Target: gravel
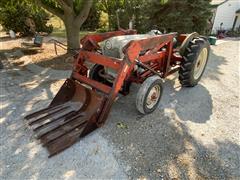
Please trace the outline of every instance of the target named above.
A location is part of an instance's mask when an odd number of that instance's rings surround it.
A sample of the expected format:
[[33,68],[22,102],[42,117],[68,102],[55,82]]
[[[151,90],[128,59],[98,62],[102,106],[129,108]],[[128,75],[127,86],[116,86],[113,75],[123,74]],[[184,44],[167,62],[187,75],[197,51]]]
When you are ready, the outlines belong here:
[[1,109],[0,124],[1,128],[0,147],[0,179],[7,179],[138,179],[174,179],[240,179],[240,146],[239,131],[240,127],[239,116],[239,58],[240,39],[228,39],[219,41],[217,45],[212,47],[211,55],[204,75],[198,86],[191,88],[181,88],[176,75],[171,76],[164,81],[164,93],[159,108],[151,114],[143,116],[138,113],[135,107],[135,101],[138,85],[131,86],[131,94],[125,97],[120,97],[113,107],[106,124],[62,153],[48,160],[46,150],[32,137],[32,133],[27,127],[23,119],[24,116],[32,111],[46,106],[50,101],[68,75],[70,71],[59,71],[41,68],[35,65],[15,66],[17,59],[4,59],[0,56],[4,66],[0,73],[0,99]]

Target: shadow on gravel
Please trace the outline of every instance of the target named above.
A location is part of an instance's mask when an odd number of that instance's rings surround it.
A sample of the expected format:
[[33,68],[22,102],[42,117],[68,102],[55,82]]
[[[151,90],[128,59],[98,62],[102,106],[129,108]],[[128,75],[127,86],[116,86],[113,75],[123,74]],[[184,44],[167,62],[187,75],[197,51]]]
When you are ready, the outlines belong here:
[[[206,147],[200,142],[199,142],[193,137],[184,123],[178,120],[173,112],[167,112],[163,109],[157,110],[154,113],[144,116],[139,115],[135,108],[134,101],[134,95],[131,95],[131,99],[128,97],[119,99],[115,104],[106,125],[101,130],[102,135],[116,146],[119,151],[114,155],[122,161],[122,165],[125,171],[130,178],[135,179],[141,177],[145,177],[151,179],[171,179],[175,178],[180,179],[219,179],[240,178],[239,167],[240,147],[233,142],[225,141],[216,141],[214,147]],[[119,122],[123,123],[125,126],[118,126]],[[200,85],[200,90],[203,89]],[[128,166],[123,166],[127,164]]]
[[[5,70],[0,76],[0,84],[1,94],[0,98],[1,110],[1,118],[0,124],[1,140],[0,146],[1,152],[1,164],[2,168],[0,174],[3,179],[38,179],[39,174],[47,162],[47,154],[32,135],[32,131],[28,128],[23,119],[23,117],[29,113],[43,107],[47,106],[55,94],[50,89],[53,84],[59,80],[53,80],[49,79],[48,71],[44,72],[44,71],[39,74],[35,74],[26,69],[19,69],[15,67],[10,68],[6,66]],[[33,169],[33,165],[37,163],[39,165]],[[50,167],[54,166],[54,161],[52,161],[50,166]],[[59,178],[65,173],[63,172],[59,174]],[[61,167],[61,164],[57,165]]]
[[[131,177],[135,179],[141,176],[149,177],[151,179],[168,178],[191,179],[219,179],[240,178],[239,164],[240,148],[235,142],[223,141],[215,141],[216,145],[211,148],[207,148],[202,144],[192,137],[184,123],[176,119],[172,112],[165,112],[165,109],[174,109],[178,117],[184,121],[192,121],[198,123],[206,123],[209,119],[212,113],[212,99],[210,94],[206,88],[201,84],[193,88],[178,88],[174,87],[174,79],[165,81],[164,86],[165,89],[161,108],[148,116],[142,116],[137,113],[135,106],[135,99],[137,88],[133,88],[131,94],[124,98],[120,98],[114,105],[111,113],[105,126],[99,130],[103,135],[119,149],[119,153],[114,154],[120,159],[130,165],[125,168],[125,172]],[[47,154],[40,151],[41,146],[36,144],[36,140],[30,137],[31,132],[22,122],[23,117],[28,110],[44,107],[52,100],[53,94],[50,89],[51,85],[54,81],[49,80],[47,73],[43,74],[41,81],[36,81],[36,75],[28,71],[17,70],[11,69],[5,78],[10,78],[5,84],[0,84],[9,92],[16,92],[10,94],[10,96],[1,96],[1,102],[9,101],[10,103],[0,109],[4,117],[4,121],[0,122],[2,138],[12,140],[6,145],[1,141],[1,151],[5,152],[1,158],[1,162],[4,168],[1,172],[1,177],[6,177],[16,169],[22,168],[17,178],[22,179],[26,178],[26,173],[29,173],[27,177],[37,178],[41,175],[41,171],[45,165],[58,167],[62,166],[61,161],[56,161],[47,159]],[[227,62],[222,58],[212,53],[206,70],[206,74],[203,78],[208,77],[213,80],[217,80],[220,73],[219,66]],[[31,163],[38,163],[39,167],[33,171],[38,173],[31,175]],[[46,95],[45,101],[38,99],[44,91]],[[123,129],[116,126],[119,122],[126,124]],[[28,103],[34,99],[35,103],[26,108]],[[58,172],[60,178],[65,172]],[[21,77],[21,73],[26,73],[25,78]],[[56,59],[49,59],[49,62],[55,62]],[[11,150],[11,157],[9,157],[8,150]],[[49,177],[54,174],[49,170]],[[201,111],[197,110],[201,107]],[[20,164],[24,164],[23,168]]]
[[36,65],[38,65],[44,67],[49,67],[54,69],[71,70],[73,66],[73,62],[74,60],[71,55],[67,54],[62,54],[64,55],[59,55],[55,57],[50,59],[46,59],[42,61],[36,63]]
[[[176,82],[178,78],[177,75],[166,80],[164,84],[164,93],[161,102],[160,109],[151,114],[145,116],[139,115],[135,107],[135,100],[138,87],[132,86],[130,95],[119,99],[114,105],[106,125],[101,130],[102,134],[111,142],[116,146],[119,151],[115,155],[118,159],[122,160],[122,165],[130,178],[135,179],[141,177],[146,177],[150,179],[232,179],[236,179],[240,178],[240,148],[236,142],[215,140],[215,144],[211,146],[206,146],[192,136],[188,128],[185,124],[185,121],[191,121],[197,123],[205,124],[210,118],[213,112],[213,101],[210,93],[206,87],[202,83],[192,88],[181,88],[180,84]],[[221,73],[219,66],[226,63],[225,57],[215,55],[212,51],[203,79],[207,78],[218,81]],[[118,126],[119,123],[123,123],[125,126]],[[126,164],[130,166],[125,167]]]
[[219,75],[223,75],[223,72],[221,72],[220,67],[222,65],[223,65],[227,64],[227,60],[226,62],[225,57],[219,56],[214,53],[214,49],[212,47],[212,49],[209,56],[209,60],[204,73],[203,78],[203,79],[206,78],[210,78],[208,79],[219,81]]
[[48,105],[59,88],[54,88],[51,86],[55,86],[55,82],[54,78],[63,78],[63,70],[61,73],[53,74],[53,70],[49,71],[44,69],[38,75],[26,69],[18,69],[15,67],[10,68],[6,66],[5,72],[0,72],[0,102],[1,106],[0,129],[1,134],[0,143],[1,154],[0,159],[1,168],[0,173],[0,179],[89,179],[93,178],[108,179],[113,179],[125,177],[114,158],[112,154],[105,139],[98,135],[93,138],[88,138],[88,140],[76,144],[67,150],[58,155],[48,159],[48,154],[44,147],[41,146],[36,139],[32,136],[32,132],[28,127],[23,119],[24,116],[32,111],[38,110]]
[[[6,54],[15,66],[21,65],[22,62],[22,64],[24,63],[24,59],[21,60],[22,57],[32,55],[37,55],[39,52],[39,58],[37,61],[33,62],[33,64],[38,65],[45,68],[50,68],[60,70],[71,70],[72,68],[74,59],[73,59],[72,55],[68,54],[57,55],[56,56],[54,51],[52,52],[53,58],[46,58],[43,53],[43,49],[39,48],[31,48],[15,47],[17,48],[10,49],[0,50],[0,54]],[[14,62],[14,61],[16,60],[20,60],[22,61]]]
[[205,123],[209,120],[211,115],[212,115],[212,100],[211,96],[209,92],[203,85],[199,84],[197,86],[190,88],[182,88],[180,84],[176,87],[174,87],[176,77],[173,79],[167,80],[164,84],[164,91],[163,96],[161,102],[161,107],[162,109],[167,108],[174,109],[181,120],[187,121],[191,121],[197,123]]
[[38,49],[29,49],[21,47],[16,47],[12,49],[10,49],[0,50],[0,54],[7,54],[7,57],[8,55],[11,59],[12,60],[18,59],[24,56],[31,55],[33,55],[39,53],[40,50]]
[[[212,113],[213,104],[212,103],[212,99],[211,95],[206,87],[200,83],[196,86],[191,88],[182,88],[180,84],[175,85],[178,80],[178,76],[176,73],[175,76],[168,79],[166,81],[164,84],[164,91],[163,96],[161,102],[161,108],[170,108],[174,109],[181,120],[187,121],[191,121],[197,123],[205,123],[209,120]],[[210,80],[214,80],[219,81],[219,75],[224,74],[220,70],[219,66],[223,65],[227,63],[224,57],[215,55],[213,51],[211,51],[208,63],[203,76],[202,79],[209,78]]]
[[8,37],[6,33],[6,36],[4,36],[0,37],[0,42],[6,42],[13,41],[19,38],[20,37],[15,38],[11,38],[9,35]]

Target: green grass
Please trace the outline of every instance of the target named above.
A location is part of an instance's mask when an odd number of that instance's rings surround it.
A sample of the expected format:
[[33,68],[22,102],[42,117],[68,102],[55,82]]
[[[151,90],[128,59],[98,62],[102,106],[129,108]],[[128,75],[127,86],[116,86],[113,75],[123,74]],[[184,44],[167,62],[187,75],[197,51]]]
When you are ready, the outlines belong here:
[[[62,30],[56,29],[55,28],[51,34],[52,36],[57,37],[66,38],[66,33],[65,29]],[[79,32],[80,38],[81,38],[86,35],[88,34],[95,33],[91,31],[81,31]]]
[[[61,19],[55,16],[53,17],[49,20],[48,24],[51,24],[53,27],[53,32],[50,34],[55,37],[66,38],[66,31],[64,25],[64,24]],[[96,32],[88,31],[81,31],[79,32],[80,38],[81,38],[87,34],[94,33]]]

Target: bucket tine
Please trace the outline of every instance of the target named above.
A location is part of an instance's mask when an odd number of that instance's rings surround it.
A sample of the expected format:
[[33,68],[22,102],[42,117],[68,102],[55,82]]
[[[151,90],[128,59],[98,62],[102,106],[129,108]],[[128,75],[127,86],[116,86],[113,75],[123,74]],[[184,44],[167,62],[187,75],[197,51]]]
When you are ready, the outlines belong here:
[[76,128],[80,126],[82,129],[87,121],[87,118],[82,118],[82,120],[80,121],[71,121],[63,126],[61,126],[54,130],[46,134],[41,137],[41,142],[42,142],[44,146],[57,139],[58,138],[67,134]]
[[51,103],[49,107],[34,113],[26,116],[27,122],[33,131],[36,138],[40,140],[44,147],[48,149],[50,156],[54,155],[62,151],[73,144],[79,140],[79,138],[84,136],[92,131],[97,128],[97,118],[99,117],[103,107],[106,100],[106,97],[97,93],[97,92],[92,90],[73,80],[67,79]]
[[47,112],[43,114],[36,117],[34,117],[30,119],[29,118],[28,124],[31,126],[35,125],[33,124],[38,124],[45,120],[50,118],[57,114],[57,113],[64,112],[70,107],[64,106],[66,107],[62,107],[61,109],[55,109],[55,111],[53,111]]
[[67,110],[68,109],[76,111],[80,109],[82,107],[83,103],[78,102],[68,102],[63,104],[51,107],[44,109],[44,111],[39,110],[41,111],[32,114],[31,117],[28,117],[28,124],[31,125],[40,121],[42,121],[48,118],[56,115],[57,114]]
[[80,136],[84,129],[84,126],[83,126],[79,125],[81,126],[75,128],[74,130],[69,132],[66,134],[64,139],[60,138],[57,139],[53,141],[47,145],[48,152],[50,153],[49,157],[50,157],[57,154],[58,153],[64,150],[72,145],[76,142],[77,142]]
[[45,114],[43,113],[50,112],[56,110],[57,110],[64,105],[62,104],[63,105],[55,106],[51,106],[43,109],[39,111],[38,111],[26,116],[25,119],[28,120],[29,120],[35,117],[42,116]]
[[52,112],[48,113],[50,114],[44,113],[46,115],[38,119],[35,119],[29,123],[34,131],[35,131],[41,127],[63,118],[69,117],[76,112],[82,107],[82,103],[73,102],[69,102],[64,104],[66,105],[64,106],[60,109],[56,111]]
[[[62,117],[60,120],[53,122],[47,126],[45,127],[39,128],[35,133],[37,139],[38,139],[49,132],[54,130],[60,126],[62,126],[71,121],[76,119],[77,118],[84,116],[84,114],[78,114],[74,116],[71,115],[77,114],[75,113],[73,113],[66,117]],[[73,117],[69,117],[71,116],[72,116]]]
[[44,127],[51,124],[52,123],[59,120],[59,119],[68,117],[69,116],[74,113],[73,111],[69,110],[67,111],[59,112],[58,114],[54,115],[53,115],[50,117],[45,119],[38,123],[32,124],[31,127],[33,130],[34,131],[38,130],[39,128]]

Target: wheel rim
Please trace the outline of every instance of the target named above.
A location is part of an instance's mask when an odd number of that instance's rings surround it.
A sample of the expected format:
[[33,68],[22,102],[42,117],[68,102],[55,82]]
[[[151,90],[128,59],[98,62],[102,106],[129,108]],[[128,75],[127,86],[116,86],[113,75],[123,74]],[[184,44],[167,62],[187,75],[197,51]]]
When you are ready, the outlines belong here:
[[156,86],[153,86],[149,93],[147,97],[147,100],[146,105],[148,109],[150,109],[154,107],[157,103],[160,97],[161,91],[161,87],[158,85],[154,85]]
[[207,60],[208,52],[207,48],[203,48],[199,55],[195,65],[194,68],[194,79],[198,79],[201,75],[203,71]]

